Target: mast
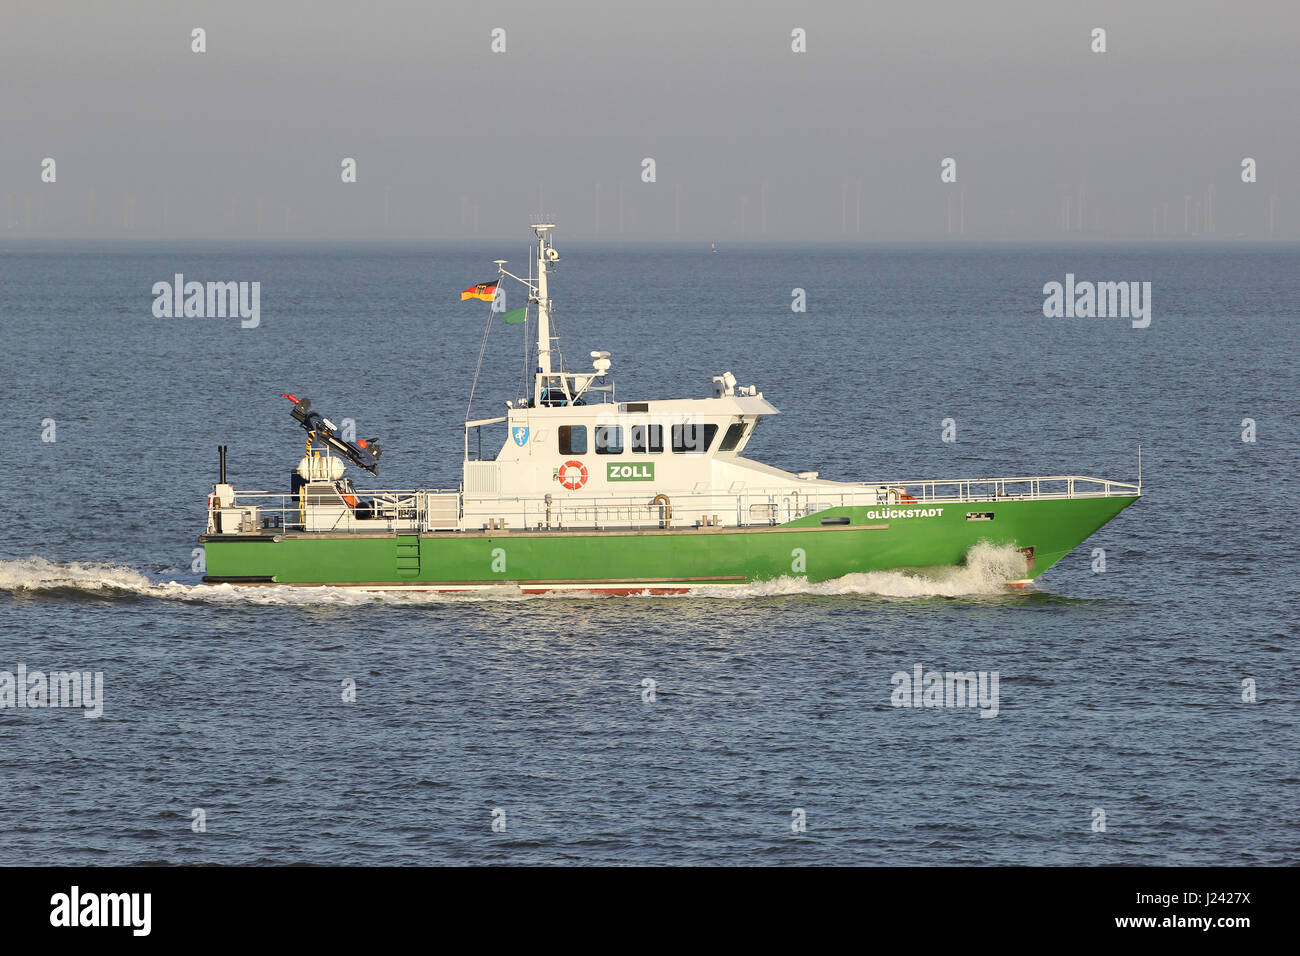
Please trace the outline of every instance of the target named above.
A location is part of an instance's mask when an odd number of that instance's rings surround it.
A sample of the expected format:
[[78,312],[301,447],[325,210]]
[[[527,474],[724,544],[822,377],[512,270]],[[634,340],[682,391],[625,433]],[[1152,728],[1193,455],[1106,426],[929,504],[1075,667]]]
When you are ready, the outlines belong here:
[[[532,227],[537,238],[536,269],[536,282],[533,277],[533,264],[530,263],[528,278],[517,276],[505,269],[505,260],[495,260],[499,275],[511,278],[525,286],[529,293],[529,301],[538,303],[537,351],[532,400],[533,408],[542,405],[543,394],[552,384],[553,373],[551,360],[552,338],[550,323],[551,303],[548,292],[548,270],[561,259],[551,242],[550,233],[555,227],[552,223],[534,223]],[[568,399],[570,389],[561,374],[557,385]],[[487,340],[486,331],[479,359],[480,368]],[[472,386],[470,404],[474,400]],[[494,310],[498,307],[494,300]]]
[[555,224],[538,223],[531,225],[537,237],[537,275],[536,296],[538,304],[537,357],[533,402],[535,408],[541,404],[544,389],[548,386],[552,372],[551,364],[550,305],[547,280],[548,266],[559,259],[558,254],[551,245],[549,234]]

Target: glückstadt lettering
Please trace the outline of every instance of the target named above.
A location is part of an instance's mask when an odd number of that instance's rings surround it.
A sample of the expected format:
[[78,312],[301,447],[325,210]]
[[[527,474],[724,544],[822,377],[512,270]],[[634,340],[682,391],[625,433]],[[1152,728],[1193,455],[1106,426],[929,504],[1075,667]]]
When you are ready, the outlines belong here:
[[1046,283],[1043,288],[1044,299],[1043,316],[1050,318],[1105,318],[1110,317],[1129,318],[1133,328],[1146,328],[1151,322],[1152,282],[1076,282],[1074,274],[1067,272],[1065,284],[1054,281]]
[[996,718],[999,708],[999,671],[953,672],[925,671],[922,664],[917,663],[911,674],[901,671],[894,673],[890,679],[895,688],[891,695],[891,704],[895,707],[979,707],[981,718]]
[[871,510],[867,511],[866,516],[868,520],[874,520],[897,519],[917,517],[934,517],[941,516],[944,508],[923,508],[921,509],[893,509]]
[[151,931],[151,893],[81,893],[78,886],[73,885],[68,893],[56,893],[51,898],[50,924],[55,927],[131,927],[134,936],[148,936]]
[[0,708],[38,709],[43,708],[84,708],[83,717],[94,719],[103,715],[103,672],[56,672],[28,671],[25,663],[19,663],[16,672],[0,671]]
[[153,305],[153,315],[158,318],[187,317],[203,318],[222,317],[241,317],[241,328],[256,328],[260,323],[260,282],[185,282],[183,274],[177,273],[172,284],[162,280],[153,285],[152,294],[156,296]]

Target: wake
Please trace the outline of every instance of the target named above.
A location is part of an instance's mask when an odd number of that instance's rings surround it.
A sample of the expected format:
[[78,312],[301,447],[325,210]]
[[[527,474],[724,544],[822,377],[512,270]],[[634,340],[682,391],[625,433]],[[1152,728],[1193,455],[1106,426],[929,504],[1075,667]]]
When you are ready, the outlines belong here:
[[[578,592],[525,595],[512,585],[466,593],[367,591],[353,588],[321,587],[210,585],[174,580],[155,580],[128,566],[94,562],[53,562],[38,556],[0,561],[0,592],[16,596],[57,596],[106,599],[143,598],[217,604],[305,606],[376,604],[437,604],[492,601],[614,599],[604,595]],[[964,566],[911,571],[883,571],[851,574],[816,584],[794,576],[737,586],[704,585],[685,595],[657,595],[653,599],[714,598],[738,600],[794,595],[834,596],[859,595],[898,598],[953,597],[1006,594],[1008,581],[1026,577],[1026,560],[1014,546],[994,546],[982,542],[969,549]]]
[[1027,574],[1026,558],[1013,545],[995,546],[981,541],[968,550],[965,565],[912,571],[884,571],[850,574],[824,582],[812,583],[802,579],[787,577],[745,585],[738,588],[700,588],[693,592],[697,596],[758,597],[805,594],[830,596],[845,595],[864,595],[903,598],[948,597],[1006,594],[1008,581],[1024,579]]

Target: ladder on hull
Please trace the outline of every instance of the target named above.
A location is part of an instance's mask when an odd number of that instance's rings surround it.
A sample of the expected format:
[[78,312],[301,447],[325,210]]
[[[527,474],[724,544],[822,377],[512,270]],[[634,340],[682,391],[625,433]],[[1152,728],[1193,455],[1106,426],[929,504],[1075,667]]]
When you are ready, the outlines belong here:
[[399,578],[408,579],[418,578],[421,570],[420,559],[420,541],[418,535],[397,535],[396,540],[396,570]]

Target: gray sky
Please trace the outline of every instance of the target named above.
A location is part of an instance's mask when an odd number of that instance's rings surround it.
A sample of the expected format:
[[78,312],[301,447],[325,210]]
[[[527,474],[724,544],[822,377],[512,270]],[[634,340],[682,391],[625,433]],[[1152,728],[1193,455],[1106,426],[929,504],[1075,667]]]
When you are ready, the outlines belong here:
[[[1300,90],[1300,6],[1281,1],[1127,0],[1123,2],[722,2],[588,3],[287,0],[5,0],[0,6],[0,213],[1,237],[514,238],[541,205],[570,238],[641,239],[941,239],[963,231],[967,238],[1152,238],[1154,229],[1173,237],[1269,239],[1300,238],[1300,128],[1295,121]],[[1258,183],[1241,183],[1242,157],[1258,161]],[[940,161],[957,160],[957,184],[940,183]],[[358,182],[340,182],[342,158],[357,159]],[[1106,28],[1107,53],[1090,52],[1092,28]],[[194,27],[207,30],[207,53],[190,52]],[[56,159],[57,183],[40,182],[43,158]],[[791,30],[807,30],[807,53],[791,52]],[[506,53],[489,51],[495,27],[506,30]],[[643,158],[655,159],[657,182],[641,182]]]

